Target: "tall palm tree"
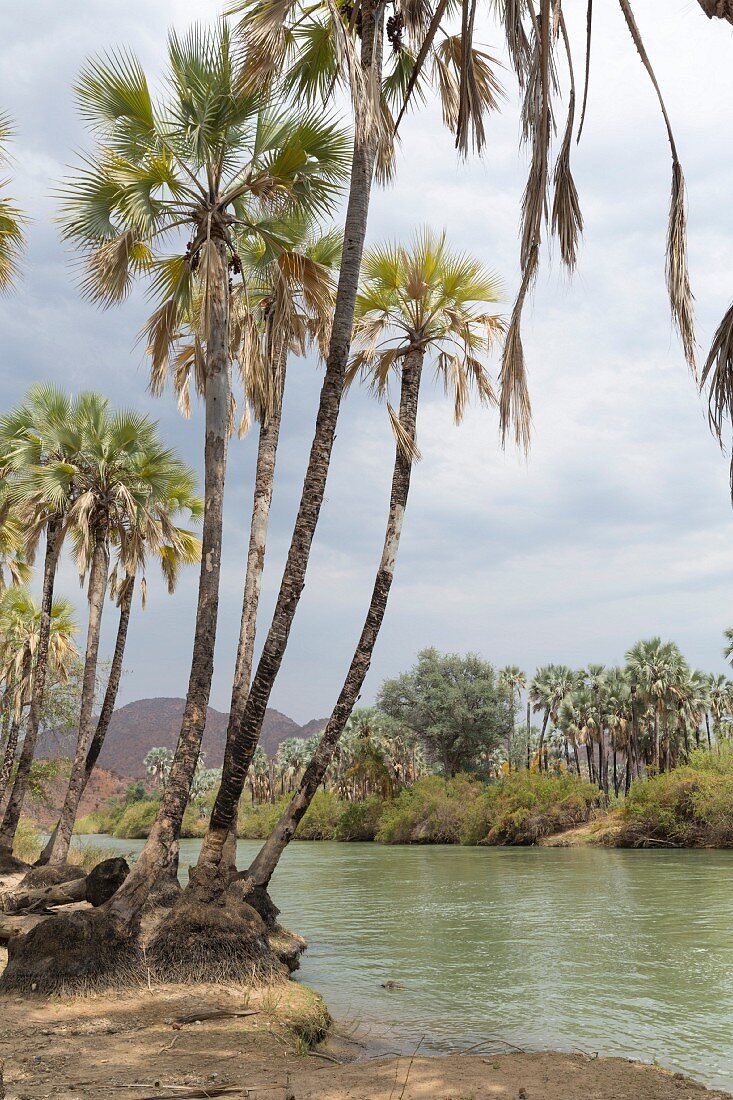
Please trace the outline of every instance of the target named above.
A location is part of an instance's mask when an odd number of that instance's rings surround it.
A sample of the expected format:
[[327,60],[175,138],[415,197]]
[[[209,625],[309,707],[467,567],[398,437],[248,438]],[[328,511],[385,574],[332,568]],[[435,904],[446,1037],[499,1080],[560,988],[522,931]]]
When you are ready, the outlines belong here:
[[423,229],[408,247],[393,244],[372,250],[365,257],[356,310],[355,341],[357,349],[349,369],[349,382],[361,374],[380,397],[386,397],[393,372],[401,379],[399,415],[388,405],[396,442],[395,462],[383,550],[365,622],[339,697],[295,795],[247,873],[259,888],[267,885],[281,855],[325,775],[342,732],[362,688],[383,619],[392,583],[414,461],[417,456],[416,427],[421,377],[426,356],[432,359],[453,401],[455,422],[460,422],[472,387],[482,402],[495,403],[495,397],[482,360],[504,328],[502,320],[485,309],[498,301],[500,290],[498,281],[473,257],[451,251],[444,236]]
[[99,139],[98,148],[65,186],[63,213],[64,234],[87,256],[86,292],[95,302],[110,303],[125,297],[137,275],[147,275],[157,306],[145,329],[151,356],[153,389],[162,387],[176,337],[197,293],[202,297],[200,341],[205,384],[205,502],[200,579],[191,670],[177,752],[158,817],[130,878],[115,900],[115,914],[133,920],[152,883],[171,858],[196,767],[212,680],[221,558],[222,515],[230,414],[230,274],[240,270],[232,233],[238,230],[258,232],[249,214],[252,201],[305,206],[315,215],[329,210],[348,162],[344,135],[324,115],[265,110],[265,91],[246,80],[240,51],[235,49],[225,23],[210,29],[195,27],[185,35],[169,34],[165,95],[154,103],[143,68],[132,54],[118,53],[90,62],[76,85],[81,112]]
[[[0,197],[0,293],[10,291],[17,280],[19,260],[25,246],[25,232],[24,227],[27,219],[11,198],[2,193]],[[6,167],[10,160],[8,146],[14,134],[13,124],[8,115],[0,112],[0,166]],[[10,181],[4,178],[0,183],[0,189],[4,192]]]
[[[20,587],[13,587],[0,595],[0,682],[3,688],[2,705],[3,723],[7,728],[2,764],[0,768],[0,800],[4,794],[11,774],[24,712],[33,695],[33,682],[36,671],[35,655],[38,648],[42,624],[41,608],[28,591]],[[49,636],[49,666],[61,683],[65,682],[77,652],[73,642],[77,629],[72,605],[66,600],[54,599],[51,609]]]
[[572,691],[578,680],[578,674],[567,666],[551,664],[537,669],[529,688],[529,698],[535,713],[542,712],[543,718],[538,747],[539,770],[543,770],[543,751],[549,721],[556,722],[560,705],[567,694]]
[[510,665],[499,670],[498,679],[499,687],[506,695],[511,707],[511,728],[507,741],[507,767],[511,772],[511,760],[512,746],[514,741],[516,725],[516,711],[521,695],[521,691],[525,690],[527,685],[526,674],[517,666]]

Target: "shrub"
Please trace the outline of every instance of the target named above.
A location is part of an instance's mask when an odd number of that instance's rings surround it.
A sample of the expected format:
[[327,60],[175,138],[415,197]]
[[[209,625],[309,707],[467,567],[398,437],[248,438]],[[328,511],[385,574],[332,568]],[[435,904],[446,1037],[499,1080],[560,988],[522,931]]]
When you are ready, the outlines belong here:
[[237,826],[237,836],[246,839],[263,839],[267,837],[274,827],[287,803],[288,799],[281,799],[276,804],[262,803],[256,806],[248,805],[244,808],[240,806],[240,811]]
[[159,807],[159,801],[143,801],[134,803],[126,808],[115,826],[112,835],[119,838],[130,839],[147,839]]
[[337,830],[337,839],[341,841],[373,841],[377,834],[385,804],[378,795],[373,795],[362,801],[346,802],[343,806]]
[[113,834],[124,813],[125,807],[114,800],[110,800],[107,805],[94,811],[77,821],[74,828],[74,832],[79,835],[100,834]]
[[41,839],[37,824],[30,819],[21,817],[15,835],[13,847],[13,854],[19,859],[27,863],[35,862],[41,851]]
[[336,839],[342,812],[343,803],[331,792],[321,790],[315,794],[295,833],[296,838],[302,840],[332,840]]
[[467,776],[459,775],[453,779],[447,780],[434,776],[421,779],[411,788],[403,790],[393,802],[384,807],[376,837],[378,841],[391,844],[408,843],[459,843],[462,820],[468,806],[480,795],[483,785]]
[[[733,847],[733,771],[728,771],[724,757],[721,770],[711,766],[706,770],[685,767],[633,784],[621,810],[621,827],[616,841],[620,846],[645,847],[661,844],[689,847]],[[701,754],[695,753],[695,762],[700,763]],[[701,763],[715,763],[704,759]],[[715,757],[715,753],[703,756]]]
[[463,844],[488,844],[531,845],[541,838],[587,822],[600,797],[598,788],[573,775],[551,776],[523,771],[508,776],[490,785],[467,807],[462,824],[460,838]]

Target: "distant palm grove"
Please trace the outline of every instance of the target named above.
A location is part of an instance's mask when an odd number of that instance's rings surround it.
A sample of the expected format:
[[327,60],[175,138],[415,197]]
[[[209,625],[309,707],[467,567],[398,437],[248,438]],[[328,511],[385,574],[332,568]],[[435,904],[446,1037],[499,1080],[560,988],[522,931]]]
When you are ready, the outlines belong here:
[[[653,637],[631,644],[618,667],[494,667],[478,655],[422,650],[413,666],[381,684],[373,707],[358,707],[387,613],[414,481],[421,477],[418,428],[428,377],[436,378],[458,428],[473,401],[488,439],[529,452],[532,417],[521,322],[549,237],[568,273],[576,269],[583,218],[570,160],[580,129],[570,40],[560,3],[490,5],[521,97],[521,133],[530,161],[518,235],[519,279],[505,317],[498,306],[508,295],[501,276],[439,226],[408,226],[400,238],[367,243],[370,200],[377,185],[400,184],[396,141],[405,113],[435,101],[462,158],[488,150],[487,126],[504,101],[501,66],[473,40],[476,5],[420,4],[351,3],[237,0],[215,24],[171,31],[153,72],[117,43],[82,64],[74,89],[86,143],[54,190],[56,218],[85,299],[113,309],[142,286],[149,300],[136,325],[149,363],[149,399],[171,395],[183,417],[200,401],[199,478],[165,441],[156,420],[131,408],[115,408],[102,392],[73,392],[39,380],[0,414],[0,874],[14,879],[1,896],[5,913],[45,913],[11,938],[0,990],[42,993],[160,981],[266,981],[283,977],[284,958],[265,933],[280,931],[269,885],[293,838],[529,845],[572,833],[575,842],[686,846],[733,845],[732,684],[726,677],[691,668],[675,642]],[[271,760],[259,745],[263,720],[288,650],[324,502],[344,394],[359,385],[381,404],[392,434],[386,465],[391,474],[371,585],[328,719],[313,739],[285,741]],[[126,661],[130,617],[144,613],[150,572],[161,570],[171,598],[184,568],[197,568],[198,584],[183,716],[175,750],[150,745],[144,782],[77,821],[110,726]],[[319,397],[302,489],[269,622],[260,605],[286,398],[294,363],[307,357],[323,370],[308,376]],[[697,351],[687,254],[685,181],[668,113],[629,5],[623,0],[625,22],[659,101],[673,169],[665,272],[672,319],[693,375]],[[221,575],[227,551],[239,572],[241,607],[222,769],[208,768],[202,744],[215,667]],[[723,319],[702,372],[712,433],[722,444],[733,404],[733,311]],[[85,886],[71,889],[74,829],[145,839],[134,863],[105,858]],[[8,194],[13,179],[0,184],[0,290],[12,294],[21,275],[29,217]],[[224,499],[231,490],[230,449],[250,445],[254,462],[246,538],[231,548],[224,538]],[[34,833],[29,809],[61,786],[49,834]],[[65,762],[42,757],[44,736],[72,730],[74,748]],[[178,878],[181,835],[202,839],[185,885]],[[85,588],[77,609],[59,589],[70,562]],[[264,841],[248,867],[237,867],[237,834]],[[15,129],[0,117],[0,159],[7,162]],[[116,623],[112,654],[101,653],[102,625]],[[87,908],[63,909],[83,889]],[[709,17],[728,15],[699,0]]]

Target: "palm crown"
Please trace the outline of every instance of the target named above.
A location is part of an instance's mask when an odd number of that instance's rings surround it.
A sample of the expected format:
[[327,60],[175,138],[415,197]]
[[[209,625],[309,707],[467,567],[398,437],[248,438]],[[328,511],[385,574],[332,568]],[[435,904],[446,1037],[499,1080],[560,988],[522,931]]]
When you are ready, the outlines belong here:
[[208,31],[196,26],[184,36],[169,35],[165,93],[154,101],[144,71],[133,54],[115,53],[91,62],[81,76],[76,89],[82,114],[98,138],[96,154],[87,158],[63,189],[62,223],[64,236],[80,248],[88,263],[82,289],[95,301],[110,303],[126,297],[136,276],[147,275],[156,308],[146,329],[155,370],[164,370],[171,341],[191,308],[197,288],[204,295],[201,338],[207,339],[208,297],[225,276],[216,244],[223,241],[231,272],[240,270],[234,236],[257,232],[262,207],[300,205],[315,215],[330,208],[349,164],[346,136],[323,114],[301,113],[298,118],[266,105],[262,93],[243,79],[242,64],[223,23]]
[[494,392],[480,356],[489,351],[495,340],[505,329],[502,319],[484,308],[500,300],[500,281],[471,256],[450,250],[444,236],[426,229],[417,234],[409,247],[391,243],[371,250],[364,257],[361,285],[356,304],[354,340],[355,350],[347,377],[350,382],[359,373],[370,379],[373,389],[381,396],[387,392],[390,373],[411,350],[433,353],[438,374],[453,397],[455,421],[461,421],[471,385],[481,401],[496,403]]
[[[24,246],[24,226],[26,218],[11,198],[2,194],[0,198],[0,293],[12,288],[18,273],[18,262]],[[8,162],[8,144],[13,134],[12,124],[7,115],[0,114],[0,166],[5,167]],[[9,181],[4,179],[0,183],[0,190],[4,191]]]

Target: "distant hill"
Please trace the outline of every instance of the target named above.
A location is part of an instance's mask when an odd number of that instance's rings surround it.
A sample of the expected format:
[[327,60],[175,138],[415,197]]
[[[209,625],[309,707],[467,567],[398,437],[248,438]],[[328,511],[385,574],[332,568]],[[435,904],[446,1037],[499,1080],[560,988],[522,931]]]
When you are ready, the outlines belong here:
[[[115,711],[99,761],[99,767],[129,778],[142,778],[145,774],[143,760],[150,748],[159,746],[174,749],[179,735],[185,700],[178,698],[153,698],[134,701]],[[260,742],[268,754],[273,755],[282,741],[290,737],[307,737],[326,726],[325,720],[312,720],[302,727],[287,716],[276,710],[267,708]],[[228,715],[209,707],[202,747],[206,754],[206,762],[209,767],[222,767]],[[58,738],[46,736],[39,747],[39,756],[69,755],[74,737]]]

